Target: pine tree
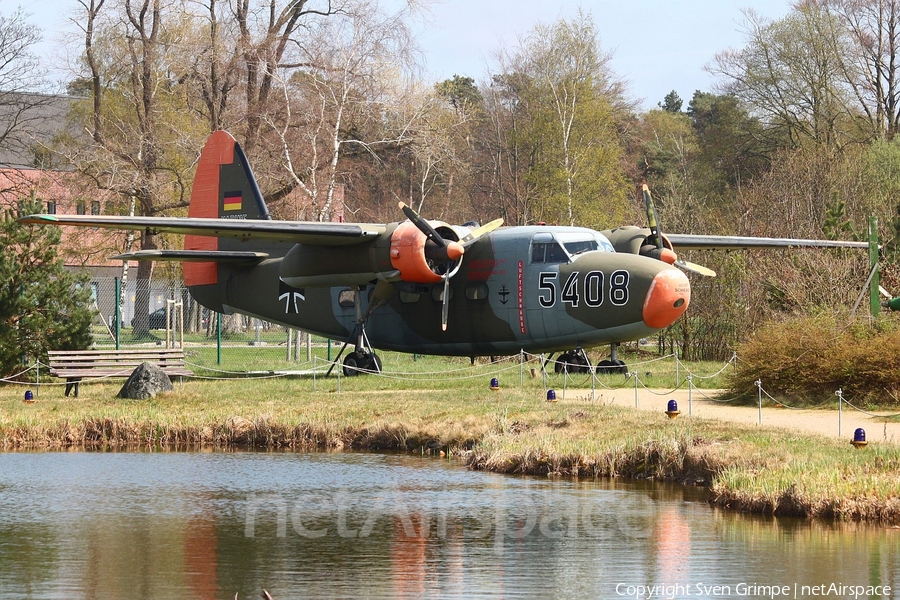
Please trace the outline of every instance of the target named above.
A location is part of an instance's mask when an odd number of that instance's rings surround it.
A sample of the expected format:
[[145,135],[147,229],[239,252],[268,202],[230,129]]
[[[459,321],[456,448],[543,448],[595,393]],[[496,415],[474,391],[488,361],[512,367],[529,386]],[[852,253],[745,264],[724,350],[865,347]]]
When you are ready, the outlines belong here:
[[0,298],[0,376],[7,376],[19,371],[37,358],[46,362],[47,349],[64,350],[85,349],[91,344],[90,329],[93,313],[89,308],[90,294],[87,273],[76,274],[66,270],[58,253],[61,234],[59,228],[21,225],[15,221],[17,216],[39,212],[41,203],[33,196],[19,203],[17,211],[7,210],[0,221]]

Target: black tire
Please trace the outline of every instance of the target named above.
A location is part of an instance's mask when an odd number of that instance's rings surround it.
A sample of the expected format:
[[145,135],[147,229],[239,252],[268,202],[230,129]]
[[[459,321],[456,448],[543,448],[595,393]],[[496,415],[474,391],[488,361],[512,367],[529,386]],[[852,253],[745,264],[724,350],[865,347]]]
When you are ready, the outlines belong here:
[[373,353],[367,355],[362,362],[361,368],[364,373],[382,373],[382,362],[380,358],[377,354]]
[[617,373],[624,374],[628,373],[627,367],[623,361],[619,360],[611,361],[613,360],[601,360],[596,367],[596,372],[599,374],[613,374]]
[[343,374],[348,377],[355,376],[360,374],[359,356],[356,352],[352,352],[346,356],[343,362]]
[[572,355],[569,353],[564,353],[559,357],[555,363],[554,368],[555,373],[558,374],[567,372],[571,371],[570,366],[573,362],[572,359]]
[[557,374],[565,372],[568,373],[587,373],[591,370],[588,362],[582,354],[571,352],[567,352],[561,355],[555,366],[555,371]]

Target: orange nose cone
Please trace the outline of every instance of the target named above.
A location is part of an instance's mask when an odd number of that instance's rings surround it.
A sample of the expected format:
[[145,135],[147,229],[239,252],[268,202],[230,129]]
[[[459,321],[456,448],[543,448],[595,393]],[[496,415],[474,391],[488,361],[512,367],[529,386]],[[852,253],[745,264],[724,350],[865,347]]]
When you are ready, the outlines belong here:
[[690,284],[684,273],[677,269],[667,269],[657,274],[652,281],[644,303],[642,315],[644,323],[650,327],[660,329],[668,326],[684,313],[690,303]]
[[464,249],[462,245],[456,242],[449,242],[446,248],[447,255],[449,260],[455,260],[461,257],[464,253]]

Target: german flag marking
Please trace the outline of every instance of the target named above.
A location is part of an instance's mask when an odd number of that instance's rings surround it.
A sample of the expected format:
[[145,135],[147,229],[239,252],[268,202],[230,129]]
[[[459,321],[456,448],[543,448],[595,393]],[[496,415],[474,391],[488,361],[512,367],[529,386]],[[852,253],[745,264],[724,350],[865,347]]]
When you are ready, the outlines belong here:
[[241,191],[224,192],[223,207],[224,211],[236,211],[241,209],[243,203]]

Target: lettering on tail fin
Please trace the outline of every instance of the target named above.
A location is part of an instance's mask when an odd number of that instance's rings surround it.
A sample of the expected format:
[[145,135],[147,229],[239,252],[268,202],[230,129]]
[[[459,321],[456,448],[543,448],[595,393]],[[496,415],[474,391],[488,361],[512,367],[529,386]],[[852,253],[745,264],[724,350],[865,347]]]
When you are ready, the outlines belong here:
[[[246,158],[240,146],[230,134],[221,130],[213,133],[208,139],[201,153],[192,190],[188,216],[193,218],[270,219],[268,211]],[[218,268],[216,262],[187,262],[182,265],[186,286],[210,285],[218,283]],[[197,235],[185,235],[185,249],[211,251],[239,249],[240,241]]]

